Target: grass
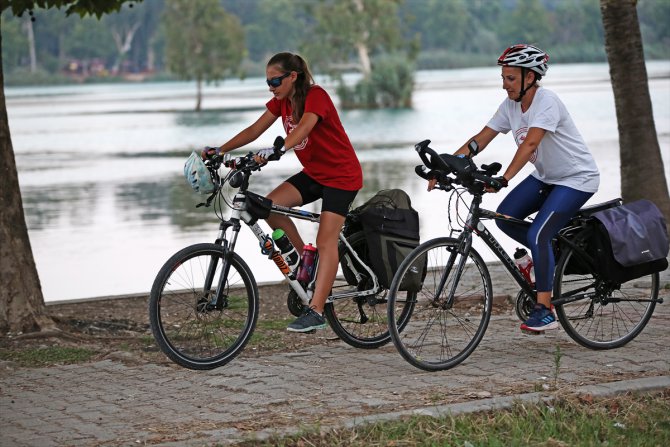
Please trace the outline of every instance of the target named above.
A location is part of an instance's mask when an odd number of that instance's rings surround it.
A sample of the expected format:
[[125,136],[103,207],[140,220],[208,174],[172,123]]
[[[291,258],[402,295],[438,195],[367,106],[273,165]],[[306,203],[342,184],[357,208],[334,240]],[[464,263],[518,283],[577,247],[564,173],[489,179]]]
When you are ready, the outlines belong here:
[[560,369],[561,359],[562,355],[560,349],[560,347],[557,343],[556,348],[554,354],[554,389],[558,389],[558,380],[560,373]]
[[288,346],[287,340],[279,334],[286,335],[286,328],[294,319],[288,319],[266,320],[258,320],[256,328],[249,342],[248,347],[262,351],[269,350],[281,350],[287,348]]
[[86,362],[96,355],[96,351],[84,348],[49,346],[50,347],[30,348],[23,350],[13,351],[2,349],[0,351],[0,360],[9,361],[14,362],[23,367],[41,367],[58,364],[72,364]]
[[258,446],[282,446],[319,447],[332,446],[363,447],[386,446],[406,447],[423,446],[545,446],[549,447],[568,446],[670,446],[670,389],[663,392],[641,395],[626,395],[605,399],[567,397],[559,398],[547,404],[516,403],[511,409],[492,412],[447,416],[440,418],[414,417],[392,422],[378,423],[347,429],[305,431],[302,435],[271,439],[264,441],[252,440],[238,445],[245,447]]

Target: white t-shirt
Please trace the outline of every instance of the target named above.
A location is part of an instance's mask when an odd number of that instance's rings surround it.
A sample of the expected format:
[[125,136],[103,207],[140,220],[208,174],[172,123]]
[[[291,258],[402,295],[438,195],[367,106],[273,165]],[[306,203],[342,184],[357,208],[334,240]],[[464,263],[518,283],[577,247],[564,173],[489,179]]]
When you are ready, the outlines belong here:
[[530,108],[523,114],[519,103],[507,98],[502,103],[487,125],[491,129],[505,134],[512,130],[517,146],[521,145],[531,127],[543,128],[546,132],[530,160],[536,169],[531,175],[544,183],[567,186],[583,192],[596,192],[599,185],[599,172],[596,164],[581,135],[574,124],[566,108],[555,93],[540,87],[536,92]]

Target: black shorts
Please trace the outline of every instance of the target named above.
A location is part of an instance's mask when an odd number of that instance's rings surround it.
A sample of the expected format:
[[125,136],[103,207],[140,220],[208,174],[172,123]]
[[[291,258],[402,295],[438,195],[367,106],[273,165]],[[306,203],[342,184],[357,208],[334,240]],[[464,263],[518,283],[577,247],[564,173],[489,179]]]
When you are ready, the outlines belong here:
[[359,191],[349,191],[321,185],[302,171],[285,180],[292,185],[300,192],[302,199],[302,205],[314,202],[319,199],[323,199],[322,203],[321,212],[327,211],[346,216],[350,206]]

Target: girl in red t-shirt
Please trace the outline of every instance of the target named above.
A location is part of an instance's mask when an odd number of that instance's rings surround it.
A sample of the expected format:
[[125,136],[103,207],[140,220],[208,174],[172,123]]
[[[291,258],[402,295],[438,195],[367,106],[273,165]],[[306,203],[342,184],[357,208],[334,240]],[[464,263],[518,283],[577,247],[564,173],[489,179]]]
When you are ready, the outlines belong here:
[[[280,116],[287,135],[285,142],[285,150],[294,150],[303,167],[302,171],[283,182],[267,196],[276,204],[291,207],[299,206],[322,199],[322,208],[316,243],[319,255],[316,287],[309,308],[288,327],[288,331],[303,332],[325,328],[323,313],[326,299],[332,287],[338,269],[338,236],[349,208],[358,191],[362,186],[362,172],[359,162],[331,99],[324,89],[316,85],[305,60],[297,54],[284,52],[277,54],[270,59],[266,67],[267,83],[274,98],[266,103],[267,108],[258,120],[221,146],[216,152],[223,153],[248,144],[264,133]],[[298,252],[302,253],[304,243],[291,219],[285,216],[273,214],[266,220],[273,229],[280,228],[284,230]],[[263,162],[274,150],[270,148],[259,151],[256,157]]]

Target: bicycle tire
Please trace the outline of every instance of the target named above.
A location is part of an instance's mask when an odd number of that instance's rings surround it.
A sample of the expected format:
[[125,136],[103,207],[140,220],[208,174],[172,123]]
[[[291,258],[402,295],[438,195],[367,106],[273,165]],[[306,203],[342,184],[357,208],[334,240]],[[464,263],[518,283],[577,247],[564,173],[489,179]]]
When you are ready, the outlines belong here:
[[[557,298],[582,293],[591,295],[584,298],[567,303],[555,305],[556,315],[566,333],[581,346],[596,350],[612,349],[623,346],[639,335],[650,319],[654,311],[659,291],[659,273],[654,273],[617,285],[611,285],[592,273],[583,274],[579,273],[566,274],[566,268],[574,257],[582,256],[571,246],[561,256],[556,266],[553,296]],[[585,261],[578,264],[586,265]]]
[[[448,297],[450,288],[454,284],[458,262],[462,259],[457,238],[437,238],[421,244],[403,261],[394,277],[389,293],[389,318],[391,339],[402,357],[413,366],[428,371],[446,370],[456,366],[468,358],[481,341],[489,323],[492,310],[492,296],[491,279],[486,265],[479,254],[471,247],[462,274],[455,286],[454,302],[449,307],[444,300]],[[412,266],[420,265],[426,264],[426,275],[419,291],[415,294],[412,314],[403,327],[397,326],[394,312],[399,301],[413,299],[405,292],[399,291],[398,287]],[[436,297],[436,286],[447,269],[448,261],[453,252],[456,260],[447,275],[445,285],[440,294]]]
[[[327,303],[324,310],[325,315],[333,332],[342,340],[351,346],[361,349],[375,349],[390,343],[389,326],[387,320],[387,289],[383,288],[379,293],[373,296],[339,299]],[[360,231],[351,235],[346,239],[362,260],[368,259],[367,246],[364,233]],[[402,303],[403,308],[398,310],[398,324],[402,326],[411,312],[411,302]],[[371,279],[366,277],[357,284],[346,284],[347,289],[355,286],[360,290],[368,290],[371,286]],[[344,262],[343,257],[346,251],[344,245],[340,243],[339,251],[340,255],[340,263]],[[358,267],[357,271],[363,271],[362,267]],[[333,291],[336,291],[338,287],[334,285]]]
[[[197,370],[209,370],[225,365],[239,354],[252,336],[258,317],[259,301],[257,285],[249,267],[236,253],[232,253],[230,269],[225,284],[224,303],[218,308],[208,308],[206,304],[214,293],[219,281],[224,252],[220,245],[203,243],[187,247],[176,253],[163,265],[153,283],[149,303],[149,314],[152,333],[159,347],[168,358],[186,368]],[[216,262],[214,279],[208,293],[204,292],[205,280],[211,262]]]

